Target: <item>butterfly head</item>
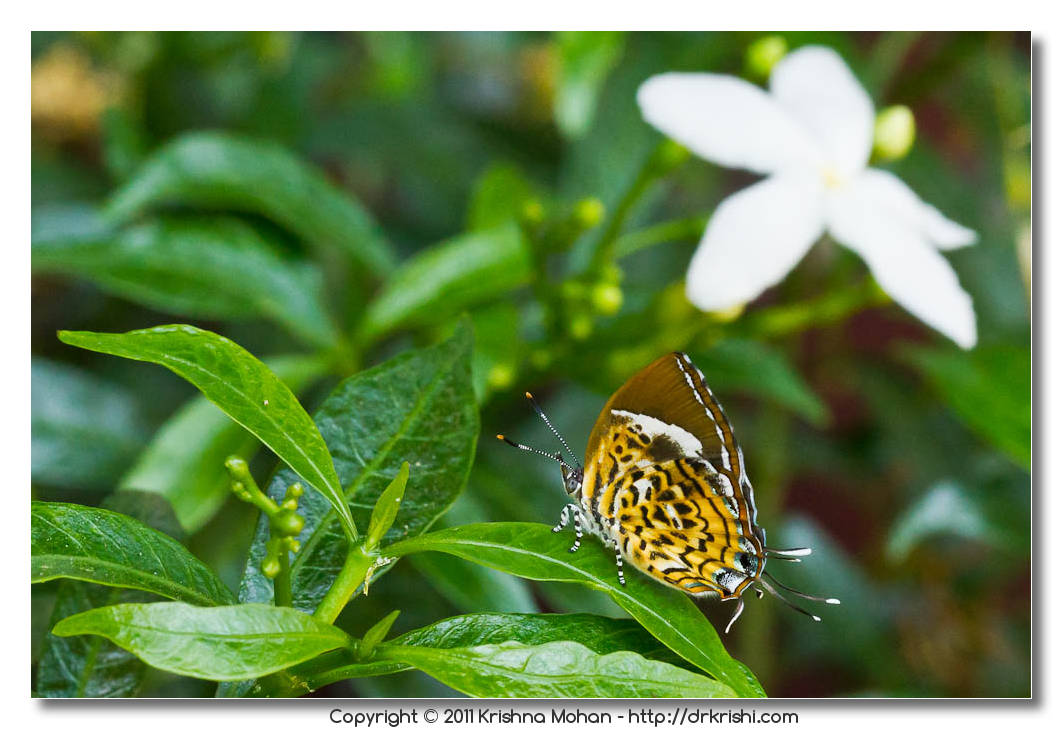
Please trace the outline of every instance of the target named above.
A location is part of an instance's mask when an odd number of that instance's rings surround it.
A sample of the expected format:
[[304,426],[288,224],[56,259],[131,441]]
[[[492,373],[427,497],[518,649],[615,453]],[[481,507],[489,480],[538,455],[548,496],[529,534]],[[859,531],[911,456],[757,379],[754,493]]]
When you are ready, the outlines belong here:
[[583,475],[583,468],[572,467],[565,463],[561,463],[560,467],[564,488],[568,495],[575,496],[582,487]]

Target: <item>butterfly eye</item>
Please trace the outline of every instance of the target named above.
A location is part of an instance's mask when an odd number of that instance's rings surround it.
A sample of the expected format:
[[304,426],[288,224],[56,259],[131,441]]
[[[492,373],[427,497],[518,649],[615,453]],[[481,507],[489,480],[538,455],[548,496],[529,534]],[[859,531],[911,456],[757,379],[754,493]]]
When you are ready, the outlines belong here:
[[566,491],[569,495],[575,494],[582,485],[582,471],[578,469],[573,469],[565,464],[561,464],[561,471],[564,487]]

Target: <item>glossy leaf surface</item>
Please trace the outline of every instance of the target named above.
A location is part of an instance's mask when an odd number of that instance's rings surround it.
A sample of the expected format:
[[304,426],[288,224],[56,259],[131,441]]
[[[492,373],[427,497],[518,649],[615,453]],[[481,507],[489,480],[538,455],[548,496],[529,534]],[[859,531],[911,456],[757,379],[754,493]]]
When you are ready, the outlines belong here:
[[186,325],[170,325],[120,334],[84,332],[60,332],[60,339],[69,344],[94,351],[160,364],[189,381],[230,417],[256,436],[310,485],[323,494],[335,509],[351,540],[356,532],[327,448],[314,423],[287,386],[259,360],[234,342],[217,334]]

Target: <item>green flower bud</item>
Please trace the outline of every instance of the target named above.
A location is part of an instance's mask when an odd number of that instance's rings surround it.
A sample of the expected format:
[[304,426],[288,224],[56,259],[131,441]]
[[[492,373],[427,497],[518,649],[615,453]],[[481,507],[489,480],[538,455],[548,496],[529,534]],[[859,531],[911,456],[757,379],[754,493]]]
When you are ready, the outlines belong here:
[[913,114],[907,106],[897,105],[881,110],[877,115],[874,128],[874,153],[880,160],[887,161],[899,159],[905,156],[911,148],[915,139],[916,125]]
[[623,294],[621,288],[615,284],[603,283],[599,283],[592,288],[591,297],[591,302],[595,311],[600,314],[610,316],[618,312],[622,306],[623,302]]
[[763,80],[768,78],[773,68],[788,52],[787,42],[783,37],[775,35],[760,38],[747,47],[745,57],[745,66],[750,76],[758,80]]
[[604,218],[605,214],[605,206],[598,198],[585,198],[576,203],[572,213],[572,219],[576,226],[581,230],[588,230],[600,224]]
[[492,366],[487,373],[487,384],[490,389],[495,390],[501,390],[509,387],[513,382],[515,378],[515,373],[514,369],[511,365],[499,363]]
[[542,203],[538,200],[531,199],[525,202],[522,207],[520,217],[523,224],[529,227],[536,227],[544,221],[545,217],[545,209]]
[[231,456],[225,460],[225,466],[233,479],[245,482],[252,480],[247,462],[243,459],[235,456]]
[[727,323],[737,319],[745,310],[746,304],[742,303],[724,309],[707,312],[707,315],[712,319],[721,323]]
[[573,339],[581,341],[587,339],[591,334],[593,330],[593,321],[592,317],[586,314],[574,314],[568,324],[568,330],[570,335]]
[[263,575],[272,580],[276,578],[280,571],[281,567],[279,559],[274,556],[268,556],[263,560],[261,568]]
[[651,162],[653,173],[659,176],[667,174],[685,162],[690,156],[689,149],[670,139],[665,139],[655,151]]
[[294,536],[299,534],[303,529],[305,522],[304,517],[293,510],[284,508],[271,518],[271,525],[274,534],[286,536]]

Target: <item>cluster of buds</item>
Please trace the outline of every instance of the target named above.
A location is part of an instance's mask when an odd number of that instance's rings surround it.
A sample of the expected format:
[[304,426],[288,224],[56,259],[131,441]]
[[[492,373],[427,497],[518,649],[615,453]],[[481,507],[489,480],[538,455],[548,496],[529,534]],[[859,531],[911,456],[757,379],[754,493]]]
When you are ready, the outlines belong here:
[[614,264],[610,264],[591,272],[589,276],[570,279],[562,284],[561,291],[565,310],[570,313],[568,319],[568,335],[579,342],[586,339],[592,334],[595,317],[615,315],[621,308],[623,303],[623,293],[620,285],[622,280],[622,270]]
[[261,565],[262,573],[270,579],[274,579],[280,574],[282,567],[287,561],[288,553],[298,553],[300,544],[296,537],[301,533],[305,523],[304,517],[297,512],[299,498],[304,494],[304,487],[299,483],[294,483],[287,489],[283,498],[279,505],[261,490],[251,475],[246,460],[233,456],[226,460],[225,465],[231,477],[231,489],[238,498],[259,508],[269,518],[270,536],[266,546],[266,554]]

